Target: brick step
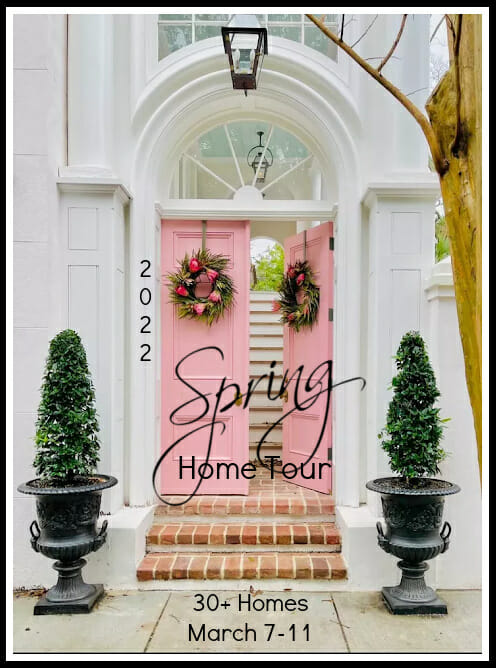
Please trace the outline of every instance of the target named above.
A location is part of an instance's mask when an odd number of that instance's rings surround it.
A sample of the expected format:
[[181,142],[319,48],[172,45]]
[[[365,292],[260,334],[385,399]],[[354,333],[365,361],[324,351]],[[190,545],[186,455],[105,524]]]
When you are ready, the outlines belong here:
[[[196,496],[182,505],[172,506],[164,504],[158,504],[155,513],[156,520],[162,516],[183,516],[185,521],[195,521],[195,517],[206,516],[210,518],[228,516],[232,519],[237,516],[248,518],[253,517],[259,521],[264,517],[271,523],[272,517],[282,515],[309,519],[314,516],[315,521],[322,521],[323,516],[328,523],[334,521],[335,504],[333,498],[327,495],[314,493],[307,494],[300,492],[301,488],[295,486],[296,491],[292,494],[285,491],[278,492],[279,482],[275,481],[275,495],[247,496]],[[178,503],[185,497],[177,496],[167,496],[167,500],[173,503]]]
[[269,579],[314,580],[337,580],[346,578],[346,567],[342,555],[334,553],[257,553],[253,552],[220,554],[210,552],[198,553],[182,553],[166,554],[154,552],[146,555],[139,565],[137,571],[137,578],[140,582],[155,580],[213,580],[248,579],[252,580]]
[[253,549],[259,549],[262,545],[269,546],[273,549],[293,549],[297,546],[319,546],[330,551],[338,551],[340,547],[340,532],[334,523],[302,524],[285,524],[275,523],[261,524],[233,523],[227,524],[218,522],[197,524],[190,522],[184,523],[158,523],[153,525],[147,534],[147,551],[166,551],[173,546],[190,549],[184,546],[207,546],[218,549],[228,545],[231,549],[234,545],[249,546]]

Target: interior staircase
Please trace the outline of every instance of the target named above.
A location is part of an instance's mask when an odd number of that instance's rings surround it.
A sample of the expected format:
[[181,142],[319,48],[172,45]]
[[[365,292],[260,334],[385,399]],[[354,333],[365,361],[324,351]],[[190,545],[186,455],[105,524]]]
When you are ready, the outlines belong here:
[[[250,291],[250,378],[255,379],[264,374],[269,374],[271,361],[277,361],[274,369],[276,385],[272,388],[278,388],[282,378],[283,368],[283,327],[279,320],[279,315],[272,312],[272,303],[278,294],[274,292],[266,292]],[[269,400],[267,396],[267,378],[259,384],[251,399],[249,406],[249,415],[250,429],[249,433],[250,451],[250,459],[255,460],[257,444],[269,426],[281,417],[283,410],[283,402],[279,400]],[[267,455],[281,455],[282,439],[282,425],[277,425],[272,431],[260,450],[262,458]]]

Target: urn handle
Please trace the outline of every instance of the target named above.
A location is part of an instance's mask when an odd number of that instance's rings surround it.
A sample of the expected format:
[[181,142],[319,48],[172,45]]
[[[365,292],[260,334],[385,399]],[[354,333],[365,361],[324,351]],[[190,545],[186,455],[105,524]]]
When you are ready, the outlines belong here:
[[386,538],[384,534],[383,527],[379,520],[376,524],[378,544],[386,553],[390,552],[390,547],[388,538]]
[[39,552],[38,541],[41,534],[39,526],[36,520],[33,520],[29,527],[29,529],[31,536],[31,540],[30,538],[32,548],[35,552]]
[[442,553],[446,552],[448,550],[449,544],[450,543],[449,538],[451,534],[452,529],[450,523],[447,521],[445,521],[441,531],[440,536],[443,542],[443,548],[441,552]]
[[104,544],[106,540],[106,536],[108,521],[105,519],[98,534],[94,539],[92,551],[97,551]]

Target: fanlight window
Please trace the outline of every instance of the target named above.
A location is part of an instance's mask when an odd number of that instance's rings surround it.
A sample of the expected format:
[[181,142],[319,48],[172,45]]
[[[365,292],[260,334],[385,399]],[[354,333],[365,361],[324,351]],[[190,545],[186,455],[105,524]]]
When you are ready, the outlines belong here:
[[[238,121],[216,127],[200,136],[189,146],[180,159],[170,191],[170,198],[210,198],[231,199],[240,188],[248,186],[256,187],[266,199],[320,199],[321,172],[313,155],[297,137],[283,129],[265,122],[249,121]],[[256,165],[252,164],[255,146]],[[315,187],[319,181],[319,191]],[[272,159],[266,160],[270,154]]]
[[[226,25],[230,18],[230,14],[159,14],[158,25],[158,61],[162,60],[171,53],[196,42],[213,37],[217,37],[221,45],[221,26]],[[257,14],[257,19],[262,27],[267,27],[269,36],[280,37],[303,44],[335,60],[337,56],[337,46],[328,38],[302,14]],[[338,15],[328,14],[325,18],[326,25],[334,32],[337,28]]]

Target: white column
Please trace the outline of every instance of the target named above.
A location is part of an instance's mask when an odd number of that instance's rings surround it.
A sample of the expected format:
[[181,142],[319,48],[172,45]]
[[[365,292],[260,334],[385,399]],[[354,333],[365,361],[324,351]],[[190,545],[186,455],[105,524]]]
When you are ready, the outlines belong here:
[[56,278],[59,308],[59,329],[70,328],[78,332],[85,347],[96,392],[96,404],[100,427],[100,460],[97,471],[118,477],[119,484],[102,496],[102,511],[113,513],[122,507],[125,498],[126,474],[124,463],[125,419],[124,400],[125,329],[125,208],[129,200],[129,194],[121,186],[74,182],[59,180],[59,189],[61,193],[58,234],[60,255]]
[[462,491],[455,496],[447,497],[445,502],[444,519],[450,522],[453,531],[449,551],[435,560],[437,586],[441,588],[448,587],[479,588],[481,584],[481,500],[476,442],[471,408],[466,388],[464,362],[460,340],[450,257],[434,266],[425,288],[429,307],[429,352],[441,394],[439,401],[442,418],[451,418],[445,427],[442,446],[449,454],[440,466],[442,478],[458,484]]
[[70,170],[64,170],[64,174],[70,173],[74,175],[79,172],[87,175],[110,174],[112,169],[113,89],[113,16],[107,15],[70,14],[68,18],[68,162]]
[[[396,369],[393,358],[403,335],[408,331],[417,330],[425,337],[429,331],[428,306],[424,293],[424,281],[430,273],[434,257],[434,206],[438,191],[438,182],[429,182],[417,185],[397,183],[388,185],[371,185],[364,200],[368,212],[367,233],[369,238],[367,324],[362,333],[362,346],[367,355],[366,426],[365,442],[366,450],[363,454],[366,459],[365,473],[367,480],[385,475],[392,475],[386,455],[381,449],[378,434],[384,426],[388,407],[392,394],[389,388]],[[368,492],[367,498],[373,514],[379,514],[378,495]]]
[[[408,95],[410,100],[422,110],[429,93],[429,64],[430,50],[429,46],[430,28],[430,14],[414,14],[409,15],[395,55],[399,58],[398,62],[398,86],[404,93]],[[398,170],[425,170],[428,164],[429,150],[426,140],[418,124],[401,104],[396,102],[397,106],[396,123],[394,136],[395,150],[395,165]],[[398,19],[400,24],[400,15]]]

